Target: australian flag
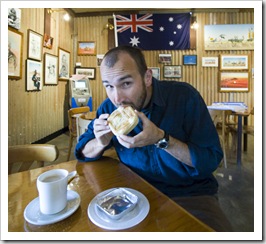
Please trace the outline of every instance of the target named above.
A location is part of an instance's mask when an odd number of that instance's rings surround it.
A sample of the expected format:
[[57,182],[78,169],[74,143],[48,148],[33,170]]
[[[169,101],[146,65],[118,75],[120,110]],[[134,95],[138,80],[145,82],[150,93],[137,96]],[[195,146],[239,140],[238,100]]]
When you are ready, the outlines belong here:
[[129,45],[137,47],[143,50],[184,50],[190,48],[190,13],[184,13],[180,14],[147,14],[115,15],[115,22],[116,28],[117,42],[118,46],[123,45]]

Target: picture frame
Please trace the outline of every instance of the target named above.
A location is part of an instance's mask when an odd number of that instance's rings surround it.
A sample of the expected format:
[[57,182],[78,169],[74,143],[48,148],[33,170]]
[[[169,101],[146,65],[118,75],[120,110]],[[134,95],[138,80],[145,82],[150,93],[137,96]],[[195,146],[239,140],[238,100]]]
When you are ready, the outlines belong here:
[[159,54],[159,58],[158,62],[166,65],[170,65],[172,62],[172,55],[170,54]]
[[228,70],[249,70],[249,55],[220,55],[220,69],[221,71]]
[[79,41],[78,44],[78,55],[96,55],[96,42],[92,41]]
[[80,75],[84,75],[88,77],[90,79],[95,79],[96,75],[96,68],[90,67],[75,67],[75,74]]
[[61,80],[68,80],[70,77],[70,71],[69,66],[70,68],[70,52],[62,48],[58,47],[58,79]]
[[43,60],[42,59],[43,47],[43,35],[34,31],[30,29],[28,29],[28,57],[29,59],[33,59],[39,61]]
[[29,91],[41,91],[43,87],[43,71],[42,62],[29,59],[27,59],[26,62],[26,90]]
[[182,76],[182,66],[180,65],[164,65],[164,78],[181,78]]
[[49,53],[45,53],[44,56],[44,84],[47,85],[57,85],[58,83],[58,57],[54,55]]
[[23,37],[23,33],[20,32],[10,27],[8,29],[8,78],[11,79],[21,79],[22,75],[22,59],[23,51],[22,53]]
[[218,67],[218,62],[219,64],[218,60],[218,57],[202,57],[202,66],[205,67]]
[[21,9],[17,8],[8,8],[8,26],[10,26],[18,30],[20,29],[21,25]]
[[229,51],[236,50],[254,50],[254,24],[217,24],[213,25],[204,25],[204,49],[207,50],[231,50]]
[[183,55],[183,65],[197,65],[197,55]]
[[152,70],[152,76],[157,79],[160,80],[160,68],[158,67],[150,67],[148,68]]
[[219,87],[219,92],[249,92],[249,72],[226,72],[222,71],[220,72]]

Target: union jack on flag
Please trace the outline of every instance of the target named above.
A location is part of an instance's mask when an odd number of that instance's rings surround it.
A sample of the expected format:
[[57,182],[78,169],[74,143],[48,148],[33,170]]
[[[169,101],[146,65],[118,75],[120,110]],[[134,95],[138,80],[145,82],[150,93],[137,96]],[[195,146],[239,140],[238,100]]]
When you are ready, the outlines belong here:
[[154,30],[149,26],[153,26],[153,19],[151,19],[152,15],[153,14],[146,14],[142,16],[138,17],[137,14],[133,14],[128,17],[120,15],[118,15],[116,16],[116,20],[117,32],[121,33],[129,29],[130,28],[131,29],[131,33],[136,32],[138,32],[138,28],[148,32],[152,32]]
[[190,13],[184,13],[182,14],[146,14],[114,15],[115,29],[115,33],[117,42],[116,45],[128,45],[135,46],[141,49],[146,50],[184,50],[190,48]]

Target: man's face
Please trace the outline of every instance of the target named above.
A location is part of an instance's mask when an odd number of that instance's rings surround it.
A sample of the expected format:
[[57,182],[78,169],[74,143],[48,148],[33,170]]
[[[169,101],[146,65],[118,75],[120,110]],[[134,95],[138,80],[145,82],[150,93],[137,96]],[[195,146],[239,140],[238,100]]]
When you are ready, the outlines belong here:
[[136,64],[134,60],[126,53],[119,53],[119,59],[114,66],[110,68],[106,66],[104,60],[101,65],[101,75],[103,84],[105,87],[107,94],[109,98],[115,106],[126,105],[130,105],[137,110],[141,110],[147,103],[147,87],[149,86],[149,82],[147,82],[145,77],[141,77]]

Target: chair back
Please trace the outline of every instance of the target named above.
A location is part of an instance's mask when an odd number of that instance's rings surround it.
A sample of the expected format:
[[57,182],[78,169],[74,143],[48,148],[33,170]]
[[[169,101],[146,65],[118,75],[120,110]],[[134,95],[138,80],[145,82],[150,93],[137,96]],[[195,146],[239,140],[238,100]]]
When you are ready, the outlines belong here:
[[68,110],[68,114],[69,128],[70,136],[72,137],[76,137],[77,135],[77,131],[76,118],[82,114],[88,113],[90,110],[91,109],[87,106],[82,107],[72,108]]
[[85,114],[80,115],[77,119],[77,140],[78,142],[78,138],[81,137],[79,136],[86,132],[89,124],[90,124],[91,120],[87,119],[86,118]]
[[53,162],[57,159],[59,155],[59,151],[57,147],[57,146],[49,144],[28,144],[24,145],[20,145],[10,146],[8,149],[8,168],[9,174],[14,173],[11,169],[16,168],[15,172],[18,172],[27,170],[31,168],[34,163],[35,163],[35,168],[38,167],[43,167],[45,162]]

